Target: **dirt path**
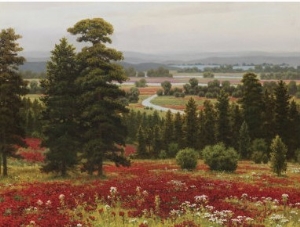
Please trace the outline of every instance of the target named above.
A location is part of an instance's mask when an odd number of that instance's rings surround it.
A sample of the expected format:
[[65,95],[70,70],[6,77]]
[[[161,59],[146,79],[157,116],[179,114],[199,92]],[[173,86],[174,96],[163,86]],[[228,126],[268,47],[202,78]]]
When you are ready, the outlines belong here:
[[163,111],[167,112],[169,109],[172,113],[176,113],[179,112],[180,114],[184,114],[184,111],[168,108],[152,104],[151,101],[152,100],[156,98],[157,97],[156,93],[155,95],[153,95],[142,101],[142,105],[146,107],[152,108],[156,110]]

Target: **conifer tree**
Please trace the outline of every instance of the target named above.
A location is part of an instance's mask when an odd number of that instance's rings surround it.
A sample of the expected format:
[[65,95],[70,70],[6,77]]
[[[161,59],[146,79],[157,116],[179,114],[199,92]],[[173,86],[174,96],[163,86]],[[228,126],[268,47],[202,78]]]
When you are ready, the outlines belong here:
[[80,88],[80,108],[82,108],[81,121],[82,132],[83,154],[82,158],[87,160],[83,168],[90,174],[97,170],[99,176],[103,175],[103,163],[105,159],[109,159],[120,165],[129,165],[129,162],[120,153],[125,143],[127,133],[126,128],[122,121],[122,115],[129,111],[121,100],[126,94],[115,82],[121,83],[127,80],[127,78],[122,67],[115,62],[123,59],[122,53],[105,45],[112,42],[110,36],[113,32],[113,26],[101,18],[94,18],[79,21],[72,27],[68,29],[70,33],[77,36],[77,41],[87,43],[87,46],[83,47],[81,51],[78,55],[80,69],[80,76],[77,81]]
[[277,174],[277,176],[279,176],[284,172],[287,170],[287,163],[286,158],[287,148],[286,146],[278,135],[272,140],[272,141],[270,149],[271,149],[271,167],[273,172]]
[[173,139],[174,129],[173,120],[173,116],[170,110],[168,110],[165,117],[164,125],[162,127],[163,131],[163,135],[164,149],[167,150],[168,146],[172,141]]
[[178,111],[175,115],[174,122],[174,142],[177,143],[180,149],[183,148],[183,140],[184,136],[183,127],[183,118],[179,112]]
[[274,95],[268,91],[268,89],[267,88],[264,92],[263,97],[263,107],[262,118],[263,122],[262,129],[262,138],[265,138],[266,142],[267,142],[268,146],[270,145],[272,140],[275,136],[276,135],[274,122],[275,120],[275,102]]
[[216,117],[216,112],[214,106],[210,100],[205,100],[203,104],[203,114],[200,120],[202,125],[201,134],[198,136],[202,137],[202,139],[203,143],[201,147],[204,147],[208,145],[212,145],[216,143],[216,120],[215,115]]
[[261,132],[262,118],[261,114],[263,111],[262,90],[262,86],[256,74],[252,73],[247,73],[243,76],[242,83],[242,96],[240,100],[239,98],[239,102],[241,105],[243,110],[244,118],[248,126],[249,134],[252,139],[259,138],[261,138],[262,130]]
[[197,122],[198,113],[197,109],[197,105],[194,99],[192,98],[191,97],[186,105],[185,111],[184,126],[185,147],[196,148],[197,144],[198,126]]
[[44,90],[44,95],[41,99],[45,106],[45,110],[42,115],[44,126],[44,137],[42,144],[50,150],[46,154],[46,159],[45,164],[42,168],[42,171],[47,172],[55,172],[59,173],[63,176],[67,175],[67,170],[74,167],[77,162],[77,154],[79,146],[78,103],[78,90],[75,84],[77,77],[77,66],[75,48],[67,42],[66,38],[62,38],[59,44],[57,44],[52,52],[51,58],[47,65],[47,72],[46,79],[40,83]]
[[230,106],[230,118],[231,136],[232,138],[231,145],[234,149],[238,151],[239,149],[239,131],[241,127],[244,120],[243,121],[243,116],[240,107],[236,103],[232,103]]
[[158,158],[161,150],[162,150],[162,143],[163,143],[161,134],[161,130],[159,126],[157,125],[155,125],[153,129],[153,140],[152,145],[153,155],[151,155],[155,158]]
[[300,146],[300,114],[297,107],[295,100],[292,100],[290,104],[289,112],[288,116],[289,122],[288,146],[287,157],[288,159],[292,159],[296,160],[297,159],[296,155],[296,151]]
[[218,143],[219,142],[223,142],[227,148],[230,144],[231,139],[230,138],[230,130],[229,111],[229,98],[227,93],[222,89],[220,92],[219,96],[217,98],[217,103],[215,104],[217,115],[216,125],[217,129],[217,133],[216,134]]
[[[275,111],[275,119],[274,124],[275,122],[275,134],[276,136],[277,134],[288,147],[289,126],[289,117],[288,119],[289,111],[289,104],[290,96],[288,93],[286,84],[283,81],[279,81],[276,86],[274,91],[275,97],[275,108],[274,113]],[[289,154],[287,158],[291,158]]]
[[142,158],[146,158],[148,155],[147,156],[146,140],[144,131],[142,127],[139,127],[137,137],[137,144],[138,142],[137,150],[137,157]]
[[238,151],[241,159],[249,159],[251,156],[250,151],[251,141],[250,137],[247,123],[244,121],[239,131],[239,147]]
[[24,118],[21,116],[20,111],[22,107],[22,96],[27,93],[26,84],[18,72],[18,66],[23,64],[25,58],[21,56],[18,56],[18,52],[23,50],[16,41],[22,37],[15,33],[14,29],[10,28],[6,29],[2,29],[0,33],[0,156],[0,160],[2,161],[3,171],[1,171],[1,162],[0,164],[0,171],[4,176],[8,176],[7,157],[14,155],[16,149],[16,145],[25,146],[23,139],[25,135],[25,131],[22,127]]

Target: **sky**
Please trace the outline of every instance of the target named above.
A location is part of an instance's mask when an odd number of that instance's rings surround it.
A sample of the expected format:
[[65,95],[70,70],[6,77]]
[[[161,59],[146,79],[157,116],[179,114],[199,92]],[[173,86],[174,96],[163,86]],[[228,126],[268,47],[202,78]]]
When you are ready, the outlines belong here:
[[162,53],[183,52],[187,53],[208,52],[228,52],[251,51],[278,52],[300,52],[300,2],[292,2],[288,3],[282,2],[205,2],[115,2],[4,2],[0,2],[0,29],[12,27],[16,33],[22,35],[22,39],[18,41],[25,51],[51,51],[63,36],[68,38],[69,42],[77,46],[75,36],[68,34],[67,29],[82,19],[101,17],[113,25],[114,31],[112,37],[112,47],[121,51],[129,51],[145,53]]

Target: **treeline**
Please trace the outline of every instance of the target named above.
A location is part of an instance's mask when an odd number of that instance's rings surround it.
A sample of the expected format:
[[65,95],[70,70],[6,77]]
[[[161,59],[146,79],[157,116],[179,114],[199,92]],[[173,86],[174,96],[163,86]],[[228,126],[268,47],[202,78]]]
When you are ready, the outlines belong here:
[[[246,72],[250,71],[256,73],[258,73],[264,75],[289,75],[290,77],[295,75],[299,75],[300,73],[300,66],[294,67],[284,64],[279,65],[269,64],[263,63],[265,64],[257,65],[250,65],[251,67],[250,69],[246,69],[235,67],[237,65],[222,65],[215,67],[206,67],[202,69],[199,68],[194,66],[195,67],[187,67],[180,69],[177,70],[178,73],[200,73],[205,72],[220,73],[235,73]],[[288,79],[286,78],[277,78],[280,79]],[[297,79],[295,78],[290,78],[293,79]],[[274,79],[276,78],[271,78]]]
[[179,149],[187,147],[193,148],[199,151],[203,149],[208,145],[214,145],[221,142],[227,147],[232,147],[238,152],[241,159],[252,159],[257,162],[266,161],[270,159],[270,146],[273,139],[278,135],[287,147],[287,152],[286,156],[288,160],[297,160],[299,155],[300,143],[300,111],[298,106],[288,93],[287,85],[282,81],[277,82],[272,93],[263,88],[256,75],[252,73],[244,74],[242,82],[242,95],[237,102],[230,103],[228,93],[221,89],[221,90],[214,105],[209,99],[204,102],[203,108],[199,111],[197,106],[195,100],[191,98],[186,106],[184,115],[167,113],[166,118],[160,118],[156,110],[152,115],[148,115],[132,111],[128,114],[124,116],[124,121],[128,129],[128,142],[138,143],[137,156],[146,158],[173,157]]
[[151,69],[145,72],[140,71],[136,71],[133,67],[129,67],[124,69],[125,74],[129,77],[146,77],[144,76],[151,77],[172,77],[172,74],[170,74],[169,70],[163,67],[159,67],[155,69]]
[[[216,79],[208,82],[207,85],[199,85],[199,81],[195,78],[191,78],[188,83],[183,86],[183,88],[177,88],[179,87],[172,88],[172,85],[170,81],[165,81],[161,83],[162,89],[157,89],[157,95],[161,96],[164,95],[173,95],[176,97],[183,97],[186,95],[196,95],[200,97],[204,97],[209,99],[212,98],[217,98],[217,97],[222,89],[231,97],[237,98],[241,98],[243,91],[242,84],[235,85],[231,85],[230,81],[220,81]],[[297,81],[291,80],[287,85],[287,90],[288,94],[297,98],[300,98],[300,85],[295,82]],[[263,91],[267,90],[271,93],[273,93],[276,86],[278,82],[272,81],[264,81],[262,84],[262,89]]]

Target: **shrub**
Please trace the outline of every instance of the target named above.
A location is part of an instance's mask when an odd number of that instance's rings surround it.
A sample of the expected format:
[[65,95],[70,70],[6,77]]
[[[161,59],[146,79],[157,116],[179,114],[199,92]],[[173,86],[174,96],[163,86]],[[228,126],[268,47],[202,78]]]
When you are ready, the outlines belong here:
[[193,170],[196,168],[198,159],[198,154],[194,149],[190,148],[184,148],[186,149],[179,150],[176,156],[176,162],[181,168],[182,169]]
[[287,162],[286,157],[287,149],[286,145],[282,142],[281,138],[277,135],[272,141],[270,148],[271,148],[271,167],[273,172],[277,174],[277,176],[281,176],[282,174],[283,171],[284,173],[287,169]]
[[168,146],[167,155],[169,158],[173,158],[176,157],[177,154],[179,150],[179,147],[177,143],[172,142],[172,144],[171,142]]
[[162,159],[166,159],[167,158],[167,154],[165,150],[161,150],[159,154],[159,158]]
[[158,96],[162,96],[163,94],[163,90],[162,89],[158,89],[156,93]]
[[264,156],[263,152],[259,151],[254,151],[251,156],[251,160],[255,163],[258,164],[262,163],[263,159],[263,154]]
[[211,146],[207,146],[202,150],[202,154],[204,161],[204,163],[208,165],[211,170],[232,172],[236,170],[239,157],[236,151],[232,148],[228,148],[226,149],[225,145],[222,143],[221,143]]

